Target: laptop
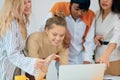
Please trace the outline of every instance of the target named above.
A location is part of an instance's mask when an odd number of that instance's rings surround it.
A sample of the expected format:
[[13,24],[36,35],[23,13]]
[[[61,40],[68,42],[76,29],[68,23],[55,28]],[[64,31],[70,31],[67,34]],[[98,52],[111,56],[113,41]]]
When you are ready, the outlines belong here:
[[103,80],[104,74],[105,68],[106,70],[106,65],[104,64],[83,64],[79,65],[61,65],[59,69],[59,80]]

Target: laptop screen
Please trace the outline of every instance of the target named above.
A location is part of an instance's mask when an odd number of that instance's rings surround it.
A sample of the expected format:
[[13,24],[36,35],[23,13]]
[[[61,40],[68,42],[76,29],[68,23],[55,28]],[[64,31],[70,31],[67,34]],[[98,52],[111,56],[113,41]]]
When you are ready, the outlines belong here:
[[106,65],[104,64],[82,64],[80,65],[61,65],[59,71],[59,80],[103,80],[104,72],[106,68]]

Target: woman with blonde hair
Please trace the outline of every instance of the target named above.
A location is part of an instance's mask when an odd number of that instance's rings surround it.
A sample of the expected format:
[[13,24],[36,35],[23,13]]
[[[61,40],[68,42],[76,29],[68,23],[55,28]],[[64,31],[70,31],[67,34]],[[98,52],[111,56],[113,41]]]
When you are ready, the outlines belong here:
[[37,70],[41,69],[41,71],[46,72],[47,72],[47,69],[45,68],[44,67],[46,63],[49,64],[52,59],[56,57],[57,56],[53,54],[49,56],[49,59],[45,60],[34,58],[25,57],[23,53],[23,51],[26,39],[27,34],[26,27],[26,26],[29,22],[29,15],[31,11],[31,7],[32,5],[31,0],[5,0],[4,5],[0,13],[0,80],[13,80],[14,76],[14,73],[16,69],[16,66],[29,73],[30,74],[35,76],[37,71]]

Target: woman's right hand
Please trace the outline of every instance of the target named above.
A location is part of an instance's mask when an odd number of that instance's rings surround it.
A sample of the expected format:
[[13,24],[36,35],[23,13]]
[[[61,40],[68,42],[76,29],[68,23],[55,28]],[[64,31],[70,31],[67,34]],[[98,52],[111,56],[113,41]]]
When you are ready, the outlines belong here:
[[48,69],[48,67],[51,61],[57,58],[59,58],[59,56],[55,54],[52,54],[48,56],[45,60],[41,59],[37,59],[36,61],[35,68],[37,69],[41,69],[41,71],[46,73]]
[[36,69],[40,69],[42,66],[43,64],[44,66],[45,60],[41,59],[36,59],[35,68]]
[[44,63],[41,68],[41,69],[43,72],[47,72],[49,65],[52,60],[60,58],[59,57],[59,55],[53,54],[50,55],[46,58]]
[[94,39],[95,43],[97,46],[101,45],[100,42],[100,40],[104,37],[101,35],[96,35]]

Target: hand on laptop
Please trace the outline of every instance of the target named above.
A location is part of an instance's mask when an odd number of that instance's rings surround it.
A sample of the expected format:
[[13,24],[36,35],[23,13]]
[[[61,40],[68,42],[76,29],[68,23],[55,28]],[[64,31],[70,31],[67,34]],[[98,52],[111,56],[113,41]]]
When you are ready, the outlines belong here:
[[45,61],[41,67],[40,70],[37,71],[35,78],[35,80],[42,80],[46,74],[48,70],[49,65],[51,61],[57,58],[59,58],[59,56],[55,54],[52,54],[48,56],[45,60]]
[[53,54],[50,55],[45,59],[45,63],[42,65],[41,70],[46,73],[48,69],[48,67],[51,61],[55,59],[59,59],[59,55]]
[[102,56],[98,58],[96,62],[99,63],[104,63],[108,66],[106,67],[109,67],[109,56],[105,54],[102,55]]

